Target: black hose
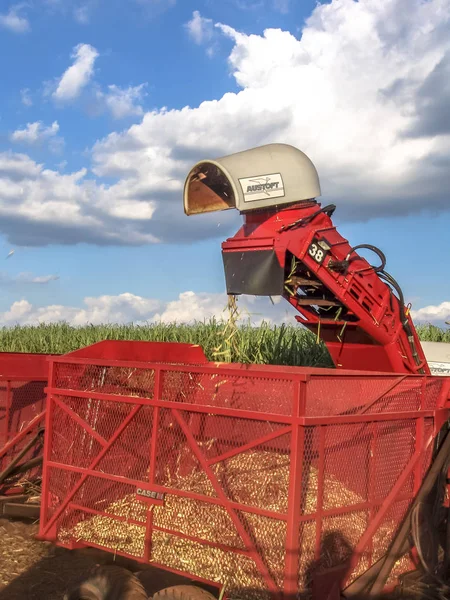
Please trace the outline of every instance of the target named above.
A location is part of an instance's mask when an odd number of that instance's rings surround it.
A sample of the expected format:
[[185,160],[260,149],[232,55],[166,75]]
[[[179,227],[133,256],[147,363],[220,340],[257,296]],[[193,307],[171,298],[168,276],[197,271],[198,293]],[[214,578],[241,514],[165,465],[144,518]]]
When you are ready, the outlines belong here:
[[[378,274],[380,278],[386,282],[397,291],[398,297],[400,314],[403,328],[407,335],[409,343],[416,365],[420,365],[422,362],[418,354],[413,333],[411,329],[410,324],[405,312],[405,302],[403,293],[401,287],[393,277],[383,269]],[[424,369],[420,369],[420,373],[424,373]]]
[[285,231],[293,228],[303,226],[309,223],[320,214],[324,213],[331,217],[334,212],[337,205],[331,204],[317,210],[317,211],[305,217],[303,217],[292,223],[285,225],[280,228],[279,232]]
[[[359,256],[352,257],[350,256],[355,250],[363,248],[373,251],[381,259],[381,264],[377,267],[371,265],[371,267],[378,276],[387,283],[397,292],[398,296],[400,315],[403,328],[407,336],[411,351],[416,365],[419,366],[422,362],[418,354],[413,333],[411,329],[409,321],[405,312],[405,302],[403,293],[401,287],[391,275],[385,271],[386,261],[386,257],[382,251],[375,246],[368,244],[360,244],[350,249],[345,260],[346,272],[352,260],[357,260]],[[424,368],[420,369],[420,373],[424,373]],[[391,298],[391,309],[392,307],[392,296]]]
[[361,244],[351,248],[346,257],[345,261],[347,262],[347,270],[350,263],[351,262],[360,258],[359,256],[351,257],[351,255],[355,250],[360,249],[367,249],[373,251],[380,258],[381,262],[380,266],[376,267],[372,265],[370,265],[374,272],[382,272],[386,265],[386,257],[380,249],[375,246],[368,244]]

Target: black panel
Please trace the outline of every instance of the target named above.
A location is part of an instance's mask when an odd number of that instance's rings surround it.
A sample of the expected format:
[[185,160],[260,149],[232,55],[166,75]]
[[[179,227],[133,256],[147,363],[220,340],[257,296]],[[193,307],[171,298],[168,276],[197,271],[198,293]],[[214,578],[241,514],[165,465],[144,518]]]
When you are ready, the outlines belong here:
[[284,269],[280,264],[274,250],[265,250],[263,251],[246,251],[222,252],[225,274],[227,293],[237,295],[241,294],[259,296],[277,296],[282,295],[284,288]]

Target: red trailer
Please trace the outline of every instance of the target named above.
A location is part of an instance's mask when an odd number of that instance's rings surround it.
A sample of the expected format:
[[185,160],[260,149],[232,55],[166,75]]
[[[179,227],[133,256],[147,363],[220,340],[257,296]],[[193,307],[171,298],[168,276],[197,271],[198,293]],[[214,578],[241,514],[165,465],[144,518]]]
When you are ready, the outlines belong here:
[[43,430],[45,413],[46,387],[48,379],[48,355],[42,354],[12,353],[0,353],[0,513],[5,515],[36,514],[38,507],[31,505],[24,505],[25,500],[32,495],[32,486],[40,483],[42,463]]
[[40,537],[67,548],[90,546],[160,567],[216,588],[230,598],[291,598],[312,594],[314,598],[326,598],[350,588],[375,571],[378,591],[418,566],[417,550],[405,538],[398,542],[402,527],[417,502],[429,488],[426,477],[443,452],[439,439],[449,417],[448,378],[323,369],[208,363],[200,348],[176,344],[105,342],[51,360],[48,394]]
[[[393,586],[449,598],[450,534],[448,475],[450,463],[449,378],[432,377],[400,286],[386,270],[386,258],[380,249],[367,244],[351,246],[330,220],[336,207],[319,205],[320,185],[315,167],[306,155],[289,145],[272,144],[218,159],[201,161],[189,172],[184,191],[184,205],[187,215],[235,208],[245,216],[242,228],[222,245],[227,291],[230,295],[282,296],[299,312],[298,321],[325,342],[337,369],[209,363],[198,346],[156,343],[105,342],[50,360],[40,530],[40,537],[70,549],[90,545],[186,576],[185,585],[159,590],[153,599],[194,600],[220,594],[234,600],[257,598],[331,600],[364,596],[372,598]],[[135,578],[121,597],[114,580],[98,573],[75,590],[69,600],[147,597]],[[372,250],[381,261],[373,266],[357,250]],[[110,597],[107,585],[116,586]]]

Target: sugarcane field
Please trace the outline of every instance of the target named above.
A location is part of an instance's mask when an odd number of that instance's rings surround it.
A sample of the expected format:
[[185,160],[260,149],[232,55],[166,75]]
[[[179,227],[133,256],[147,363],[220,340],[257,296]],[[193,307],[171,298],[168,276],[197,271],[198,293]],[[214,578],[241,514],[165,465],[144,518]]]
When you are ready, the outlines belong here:
[[[130,573],[143,586],[148,597],[159,591],[164,580],[167,586],[186,583],[181,576],[143,565],[130,558],[124,558],[123,549],[130,555],[139,555],[139,548],[146,540],[139,541],[140,528],[126,522],[145,514],[145,507],[136,503],[132,495],[108,508],[106,512],[128,518],[112,533],[113,522],[109,518],[100,516],[91,521],[78,522],[76,537],[95,542],[94,547],[72,549],[57,547],[48,541],[39,540],[39,509],[42,491],[42,469],[33,463],[27,471],[11,472],[10,479],[1,480],[6,494],[1,497],[4,514],[0,519],[2,545],[0,563],[0,599],[61,599],[86,576],[103,568],[118,569],[119,574]],[[278,326],[265,323],[256,328],[249,323],[236,324],[236,307],[227,320],[223,319],[183,326],[172,324],[121,327],[105,326],[78,328],[66,324],[8,329],[0,329],[0,337],[5,357],[58,356],[73,352],[106,339],[147,342],[154,341],[183,344],[204,348],[207,360],[212,361],[220,354],[227,363],[287,365],[295,367],[310,366],[328,369],[333,365],[325,344],[307,330],[284,324]],[[276,470],[279,488],[289,484],[289,463],[280,464],[270,451],[263,458],[264,470],[258,475],[262,457],[260,452],[235,457],[245,481],[258,482],[257,490],[262,490],[267,483],[264,472],[267,468]],[[318,472],[311,466],[310,482],[306,490],[306,511],[315,512],[319,487],[325,486],[327,506],[360,503],[362,499],[331,475],[320,486]],[[228,571],[230,580],[237,565],[233,560],[228,567],[226,555],[222,555],[218,572],[210,563],[211,551],[203,559],[198,550],[189,560],[189,571],[208,574],[213,581]],[[199,524],[209,513],[201,514],[187,502],[184,515],[194,525],[197,536],[214,538],[218,520],[224,519],[221,514],[212,512],[210,521],[204,521],[199,531]],[[447,345],[449,330],[429,325],[417,328],[422,343]],[[209,481],[200,473],[187,470],[185,487],[195,484],[197,490],[203,488],[208,495]],[[366,528],[364,519],[353,518],[347,525],[343,521],[338,534],[344,539],[353,535],[356,527]],[[309,524],[304,530],[302,546],[307,554],[314,548],[314,532]],[[283,496],[277,495],[266,508],[274,511],[283,509]],[[273,537],[283,537],[283,526],[273,521],[270,531]],[[272,560],[282,562],[282,553],[274,552]],[[102,544],[114,548],[113,553],[99,549]],[[32,421],[37,416],[24,413],[19,416]],[[180,498],[174,505],[175,511],[183,510]],[[251,586],[257,585],[249,573],[239,576],[249,578]],[[103,588],[97,597],[110,598]],[[164,513],[172,510],[166,501]],[[42,385],[35,380],[42,397]],[[26,425],[25,421],[18,426],[19,432]],[[133,597],[124,592],[123,598]],[[178,551],[173,560],[178,561]],[[39,446],[33,450],[39,454]],[[385,533],[389,536],[389,524]],[[251,479],[244,473],[251,473]],[[221,537],[222,544],[227,538]]]

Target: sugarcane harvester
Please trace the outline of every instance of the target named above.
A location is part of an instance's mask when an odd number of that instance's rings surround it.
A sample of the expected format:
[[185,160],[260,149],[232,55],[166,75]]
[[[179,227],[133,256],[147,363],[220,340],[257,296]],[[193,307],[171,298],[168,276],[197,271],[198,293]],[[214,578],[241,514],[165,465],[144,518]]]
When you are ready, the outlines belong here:
[[[187,216],[236,208],[245,218],[241,229],[221,245],[228,295],[283,296],[298,312],[297,320],[324,341],[337,369],[209,362],[199,345],[106,341],[50,360],[39,537],[70,549],[87,545],[151,564],[213,588],[213,597],[197,586],[177,586],[156,592],[152,600],[206,600],[210,598],[348,600],[375,598],[393,582],[402,589],[434,586],[438,597],[450,597],[450,588],[446,583],[450,562],[449,490],[450,444],[450,377],[432,377],[400,286],[385,269],[386,257],[377,247],[364,244],[352,247],[331,222],[335,205],[319,205],[320,185],[316,168],[304,153],[289,145],[271,144],[217,159],[200,161],[189,171],[184,188],[184,209]],[[371,249],[376,256],[372,264],[360,253]]]
[[[368,243],[352,247],[331,222],[336,205],[323,206],[316,201],[321,194],[319,178],[315,166],[303,152],[287,144],[270,144],[212,160],[203,160],[194,165],[186,179],[184,191],[184,209],[187,216],[236,208],[244,217],[244,223],[237,233],[222,244],[222,251],[227,291],[228,295],[283,296],[300,314],[295,318],[325,343],[336,367],[345,369],[413,374],[429,374],[429,368],[400,287],[393,277],[385,270],[386,258],[382,251]],[[370,250],[375,254],[377,264],[371,265],[357,250]]]

